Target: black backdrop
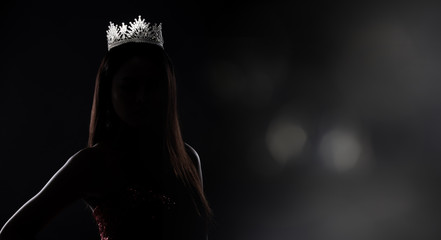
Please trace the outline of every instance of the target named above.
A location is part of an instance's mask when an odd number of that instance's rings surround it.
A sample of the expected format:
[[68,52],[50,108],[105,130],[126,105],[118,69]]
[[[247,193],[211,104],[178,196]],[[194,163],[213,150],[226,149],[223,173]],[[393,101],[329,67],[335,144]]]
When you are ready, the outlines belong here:
[[[140,13],[148,21],[163,23],[164,46],[175,64],[178,85],[180,119],[185,140],[197,150],[201,158],[207,196],[214,210],[216,224],[209,239],[254,239],[258,240],[301,239],[437,239],[441,238],[440,193],[440,168],[441,104],[439,94],[441,88],[440,5],[432,2],[355,2],[331,1],[327,2],[261,1],[128,1],[55,1],[49,2],[1,1],[0,129],[1,133],[0,184],[1,199],[0,220],[1,225],[26,201],[38,191],[70,156],[86,145],[95,76],[101,59],[107,49],[105,32],[109,21],[117,23],[133,21]],[[38,239],[98,239],[97,230],[89,210],[79,201],[64,211],[39,235]]]

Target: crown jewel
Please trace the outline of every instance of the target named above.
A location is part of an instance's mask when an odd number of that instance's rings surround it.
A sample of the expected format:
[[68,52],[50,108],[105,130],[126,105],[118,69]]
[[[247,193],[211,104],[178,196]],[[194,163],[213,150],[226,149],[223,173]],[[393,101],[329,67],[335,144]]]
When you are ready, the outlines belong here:
[[134,22],[129,22],[129,26],[122,23],[120,27],[111,22],[107,31],[106,30],[107,36],[108,50],[119,45],[130,42],[143,42],[148,43],[155,44],[163,48],[162,23],[154,24],[147,22],[139,16]]

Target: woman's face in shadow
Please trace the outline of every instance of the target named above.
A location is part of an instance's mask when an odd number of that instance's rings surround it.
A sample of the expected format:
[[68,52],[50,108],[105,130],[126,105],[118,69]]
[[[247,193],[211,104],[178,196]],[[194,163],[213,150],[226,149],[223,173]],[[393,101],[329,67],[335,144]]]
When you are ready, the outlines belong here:
[[158,64],[155,64],[151,59],[139,57],[133,57],[121,66],[114,76],[112,83],[112,89],[111,93],[113,106],[116,113],[120,118],[124,122],[131,127],[138,128],[147,128],[153,130],[160,127],[156,125],[159,124],[161,109],[164,105],[164,96],[161,90],[165,82]]

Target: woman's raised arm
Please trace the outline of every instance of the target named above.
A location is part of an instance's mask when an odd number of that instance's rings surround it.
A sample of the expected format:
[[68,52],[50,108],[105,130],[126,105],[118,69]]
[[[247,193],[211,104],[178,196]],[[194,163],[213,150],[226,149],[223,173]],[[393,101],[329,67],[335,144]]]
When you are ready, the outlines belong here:
[[38,232],[54,217],[63,209],[75,201],[93,192],[93,184],[91,182],[94,175],[93,161],[96,154],[95,148],[86,148],[79,151],[69,158],[65,164],[58,170],[41,190],[21,207],[6,223],[0,231],[0,240],[33,239]]

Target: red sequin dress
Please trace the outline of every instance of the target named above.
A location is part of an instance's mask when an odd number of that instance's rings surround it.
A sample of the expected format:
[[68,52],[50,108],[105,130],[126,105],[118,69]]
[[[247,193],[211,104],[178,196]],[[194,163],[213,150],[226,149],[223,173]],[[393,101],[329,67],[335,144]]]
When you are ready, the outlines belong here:
[[[129,179],[127,183],[113,190],[105,196],[98,198],[89,198],[85,200],[93,210],[92,214],[96,221],[101,240],[203,240],[207,239],[206,225],[202,217],[197,214],[196,207],[188,191],[183,184],[178,182],[172,173],[165,174],[161,173],[159,178],[153,178],[145,184],[141,181],[132,176],[128,175],[126,179]],[[199,159],[196,152],[189,145],[185,145],[189,155],[194,162],[202,178]],[[149,172],[150,175],[160,174]],[[141,171],[141,175],[147,174]]]
[[131,184],[115,192],[115,194],[96,205],[93,210],[93,215],[97,224],[101,240],[115,240],[168,239],[183,239],[206,240],[206,235],[202,219],[195,213],[192,202],[188,198],[176,193],[165,193],[160,191],[156,191],[138,184]]

